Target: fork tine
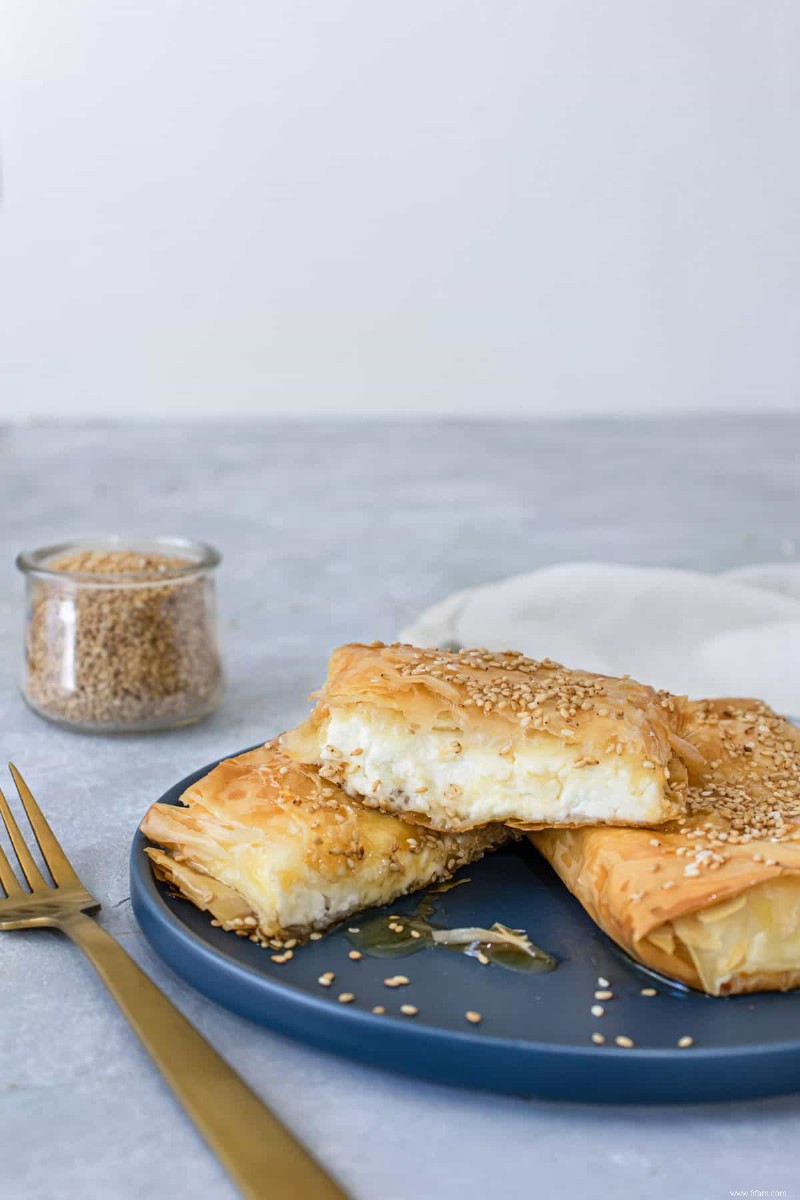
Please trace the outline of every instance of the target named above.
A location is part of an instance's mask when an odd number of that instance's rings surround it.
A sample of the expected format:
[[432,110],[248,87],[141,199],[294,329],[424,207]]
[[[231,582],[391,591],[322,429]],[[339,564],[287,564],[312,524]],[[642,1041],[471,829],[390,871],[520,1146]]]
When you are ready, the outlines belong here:
[[43,877],[30,852],[3,792],[0,789],[0,814],[7,830],[22,871],[32,890],[43,889],[50,886]]
[[16,787],[48,869],[57,885],[72,885],[83,886],[80,880],[66,856],[23,778],[13,763],[9,763],[9,768],[14,780]]
[[2,847],[0,845],[0,887],[5,893],[6,897],[16,897],[24,893],[24,889],[20,885],[15,873]]

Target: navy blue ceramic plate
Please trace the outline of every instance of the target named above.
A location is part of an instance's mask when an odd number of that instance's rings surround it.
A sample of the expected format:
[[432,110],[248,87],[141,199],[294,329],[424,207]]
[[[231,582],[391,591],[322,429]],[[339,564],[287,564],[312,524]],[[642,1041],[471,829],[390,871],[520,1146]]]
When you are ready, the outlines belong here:
[[[559,958],[559,969],[547,974],[517,974],[447,950],[427,949],[406,958],[350,960],[347,926],[358,927],[358,919],[299,949],[285,965],[273,964],[268,951],[211,926],[209,918],[154,881],[138,832],[132,846],[131,885],[133,909],[150,944],[175,972],[212,1000],[255,1022],[333,1052],[373,1065],[434,1081],[513,1094],[616,1103],[725,1100],[800,1091],[800,994],[769,994],[718,999],[673,987],[630,962],[596,927],[538,854],[526,843],[503,850],[460,872],[471,882],[436,897],[436,921],[449,926],[487,926],[496,921],[526,930],[533,941]],[[590,1015],[598,976],[608,978],[614,995],[600,1020]],[[209,765],[178,783],[160,799],[175,804],[182,792],[209,770]],[[409,976],[410,986],[389,990],[383,979],[397,972]],[[419,898],[411,897],[393,903],[391,912],[413,912]],[[336,972],[335,986],[325,990],[316,980],[324,971]],[[636,1048],[622,1049],[612,1044],[617,1034],[632,1038]],[[606,1044],[597,1047],[589,1040],[596,1029],[606,1035]],[[482,1013],[481,1025],[469,1025],[465,1010]],[[353,1004],[337,1003],[338,992],[354,992]],[[401,1015],[400,1004],[416,1005],[417,1016]],[[691,1049],[677,1049],[679,1038],[693,1037]],[[642,987],[656,986],[657,996],[641,997]],[[386,1016],[370,1013],[377,1003],[386,1006]]]

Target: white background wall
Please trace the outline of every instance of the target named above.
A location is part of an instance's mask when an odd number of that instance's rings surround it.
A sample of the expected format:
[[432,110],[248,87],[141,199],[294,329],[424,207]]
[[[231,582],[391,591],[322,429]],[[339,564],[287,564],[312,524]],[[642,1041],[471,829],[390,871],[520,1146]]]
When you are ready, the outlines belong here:
[[797,408],[800,391],[800,2],[792,0],[0,0],[1,116],[4,202],[0,219],[0,409],[5,415],[335,413],[559,414]]

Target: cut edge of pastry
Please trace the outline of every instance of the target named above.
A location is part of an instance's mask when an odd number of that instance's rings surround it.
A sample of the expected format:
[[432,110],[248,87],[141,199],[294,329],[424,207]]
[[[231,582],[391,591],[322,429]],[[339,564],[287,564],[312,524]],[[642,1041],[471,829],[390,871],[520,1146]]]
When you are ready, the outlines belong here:
[[377,643],[345,645],[334,651],[316,708],[302,724],[282,736],[281,747],[297,762],[314,763],[323,775],[362,803],[439,830],[464,831],[497,821],[525,831],[548,827],[608,825],[652,827],[683,815],[689,771],[703,770],[705,763],[680,732],[682,700],[627,679],[568,670],[549,660],[531,660],[515,652],[463,651],[456,653]]
[[512,832],[499,825],[460,836],[420,830],[401,819],[362,807],[308,766],[297,766],[272,742],[236,758],[225,760],[183,794],[180,805],[152,804],[140,826],[151,844],[145,849],[156,875],[225,928],[275,949],[295,944],[365,909],[391,903],[398,897],[451,878],[457,870],[508,840]]

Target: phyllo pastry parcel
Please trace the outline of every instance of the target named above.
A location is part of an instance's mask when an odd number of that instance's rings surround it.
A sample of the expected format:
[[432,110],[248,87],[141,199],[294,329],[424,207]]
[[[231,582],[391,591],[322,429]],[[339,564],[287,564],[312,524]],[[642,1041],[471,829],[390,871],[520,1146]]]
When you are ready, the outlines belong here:
[[596,824],[655,825],[678,816],[685,809],[686,755],[694,753],[679,736],[681,701],[626,678],[612,678],[566,668],[549,660],[534,661],[516,652],[423,650],[409,645],[346,645],[334,652],[316,708],[305,723],[282,737],[282,745],[295,760],[318,764],[321,774],[367,804],[441,830],[467,830],[498,821],[520,828]]
[[505,841],[509,832],[498,826],[463,835],[437,834],[356,804],[314,768],[293,763],[273,743],[223,762],[183,794],[181,806],[153,803],[140,827],[153,846],[146,849],[155,873],[226,928],[278,949],[286,940],[302,938],[364,908],[389,903],[396,897],[449,877],[455,870]]
[[800,730],[756,700],[714,700],[689,704],[683,715],[682,732],[705,758],[705,770],[691,769],[685,817],[659,830],[593,828],[539,831],[530,837],[599,926],[632,956],[655,970],[714,995],[769,990],[786,990],[800,985]]

